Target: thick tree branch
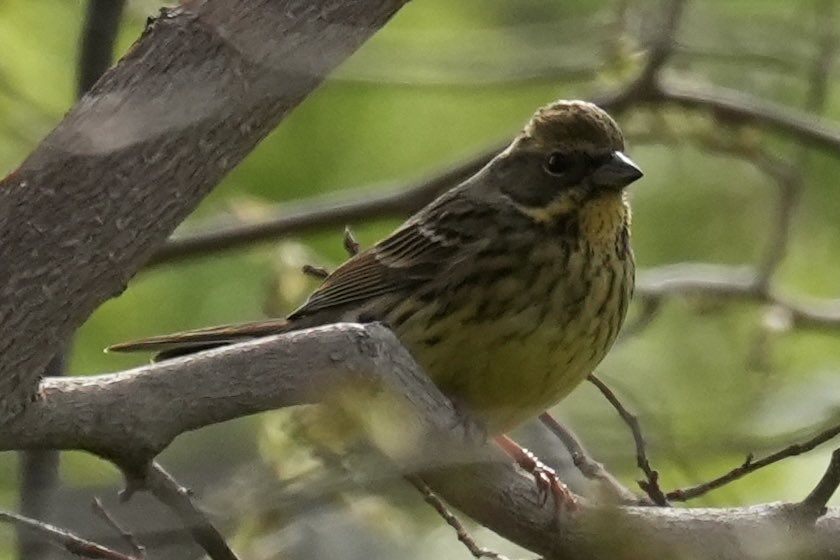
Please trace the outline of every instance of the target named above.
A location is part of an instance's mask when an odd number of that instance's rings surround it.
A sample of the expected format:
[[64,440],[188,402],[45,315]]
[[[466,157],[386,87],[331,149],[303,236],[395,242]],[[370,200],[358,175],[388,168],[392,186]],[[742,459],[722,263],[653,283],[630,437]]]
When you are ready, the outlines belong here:
[[401,7],[405,0],[285,1],[204,0],[163,12],[148,28],[129,53],[104,76],[18,169],[0,183],[0,337],[0,422],[14,415],[35,395],[38,377],[51,356],[42,351],[65,339],[99,304],[122,291],[129,279],[220,179],[233,167],[340,63],[360,46]]
[[[800,553],[828,559],[840,553],[840,512],[832,509],[804,534],[791,526],[791,505],[769,505],[723,509],[689,509],[630,507],[600,508],[582,500],[579,512],[557,516],[552,502],[542,500],[533,479],[520,472],[496,451],[470,444],[456,409],[423,374],[390,331],[379,325],[339,324],[236,345],[116,374],[43,381],[43,396],[0,432],[0,449],[53,447],[86,449],[110,458],[125,468],[138,463],[145,464],[180,433],[225,420],[283,406],[320,401],[350,383],[354,389],[371,384],[388,389],[364,392],[372,400],[393,394],[401,405],[400,430],[413,445],[408,456],[405,448],[383,450],[421,474],[436,492],[480,523],[506,537],[549,558],[596,559],[608,553],[613,558],[689,557],[703,559],[767,558],[766,551],[790,551],[790,558]],[[756,550],[752,544],[772,542],[773,546]],[[416,440],[409,435],[429,434],[428,439]]]

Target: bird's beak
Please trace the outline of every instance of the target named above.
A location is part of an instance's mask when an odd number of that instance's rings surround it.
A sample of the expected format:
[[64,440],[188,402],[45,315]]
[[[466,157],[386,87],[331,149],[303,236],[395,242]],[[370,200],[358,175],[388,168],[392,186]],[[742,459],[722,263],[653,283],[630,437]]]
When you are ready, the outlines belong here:
[[639,167],[627,156],[622,151],[614,151],[608,160],[595,170],[590,179],[597,185],[619,189],[627,186],[637,180],[643,177],[643,173]]

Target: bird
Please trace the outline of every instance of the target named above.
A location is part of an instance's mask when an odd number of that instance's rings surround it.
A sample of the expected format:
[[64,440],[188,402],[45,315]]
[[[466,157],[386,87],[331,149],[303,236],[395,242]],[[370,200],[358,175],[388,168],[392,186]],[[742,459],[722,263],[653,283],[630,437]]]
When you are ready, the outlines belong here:
[[[561,99],[539,108],[509,145],[474,175],[426,205],[383,240],[353,256],[331,273],[299,308],[283,319],[207,328],[112,345],[108,351],[154,351],[162,359],[255,338],[339,322],[381,322],[389,326],[436,385],[493,436],[502,435],[563,399],[597,367],[615,341],[633,295],[635,266],[631,242],[631,212],[626,187],[644,176],[640,169],[626,154],[624,137],[614,118],[593,103]],[[551,470],[504,438],[501,445],[523,465],[528,462],[538,478]]]

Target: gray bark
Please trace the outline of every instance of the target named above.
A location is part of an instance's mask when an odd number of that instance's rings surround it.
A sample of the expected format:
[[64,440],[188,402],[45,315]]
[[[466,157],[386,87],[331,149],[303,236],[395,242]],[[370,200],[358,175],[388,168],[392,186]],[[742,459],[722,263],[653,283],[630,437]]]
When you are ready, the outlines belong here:
[[130,52],[87,93],[14,173],[0,182],[0,422],[19,413],[36,394],[38,378],[57,347],[99,304],[123,291],[128,281],[209,191],[339,64],[386,22],[407,0],[205,0],[190,2],[164,13],[149,26]]
[[437,492],[472,518],[517,543],[549,558],[642,560],[651,558],[732,559],[808,558],[825,559],[840,557],[840,510],[833,508],[815,522],[798,504],[768,504],[737,508],[708,509],[603,506],[583,500],[578,511],[556,513],[552,499],[542,500],[531,478],[518,470],[494,448],[473,442],[461,416],[423,373],[389,329],[379,325],[338,324],[249,342],[120,373],[81,378],[45,379],[41,398],[0,431],[0,450],[44,448],[82,449],[98,453],[129,469],[151,459],[181,433],[207,425],[274,408],[321,401],[337,391],[364,386],[371,399],[378,402],[387,394],[399,404],[399,430],[412,445],[387,450],[406,470],[421,472]]

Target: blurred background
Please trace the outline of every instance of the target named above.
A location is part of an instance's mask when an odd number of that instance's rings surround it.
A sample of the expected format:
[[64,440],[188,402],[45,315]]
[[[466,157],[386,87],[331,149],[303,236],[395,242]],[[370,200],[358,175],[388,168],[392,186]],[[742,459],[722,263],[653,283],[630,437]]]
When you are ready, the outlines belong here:
[[[640,290],[623,338],[599,369],[600,375],[638,416],[663,488],[670,490],[706,481],[742,463],[749,452],[761,457],[840,422],[840,299],[840,163],[840,142],[808,143],[814,129],[840,139],[840,74],[835,1],[685,1],[664,66],[656,71],[668,91],[727,101],[740,110],[652,96],[644,103],[615,104],[634,158],[646,176],[631,188]],[[306,210],[311,201],[362,200],[409,187],[492,148],[516,133],[537,107],[558,98],[608,99],[641,74],[668,23],[673,3],[642,0],[425,0],[412,2],[270,135],[206,200],[175,236],[189,236]],[[161,462],[196,491],[245,559],[470,557],[418,493],[398,482],[333,466],[312,468],[312,453],[291,434],[288,413],[278,411],[183,435],[162,455]],[[349,224],[364,248],[384,236],[408,214],[393,211],[388,218],[337,220],[323,227],[195,256],[176,255],[141,272],[122,296],[103,305],[77,334],[68,353],[67,374],[80,375],[116,371],[144,363],[146,356],[103,355],[104,346],[142,336],[286,313],[318,284],[299,272],[303,263],[333,268],[345,257],[341,230]],[[0,0],[0,176],[13,170],[74,102],[86,1]],[[82,453],[62,453],[55,492],[42,488],[47,503],[41,517],[93,538],[115,538],[89,511],[95,494],[149,547],[150,558],[201,556],[164,509],[143,496],[115,506],[121,476],[110,464]],[[552,412],[579,435],[593,456],[631,488],[639,477],[631,433],[593,385],[585,384]],[[691,502],[695,505],[734,505],[803,498],[821,475],[833,447],[825,445],[808,454],[788,459]],[[125,53],[161,4],[139,0],[126,2],[119,21],[114,56]],[[526,427],[518,437],[556,463],[575,488],[586,488],[559,443],[538,427]],[[0,507],[17,511],[22,478],[14,454],[0,455]],[[473,534],[481,544],[514,556],[524,552],[476,526]],[[18,558],[13,532],[0,526],[0,560]],[[773,115],[793,118],[800,129],[766,125]]]

